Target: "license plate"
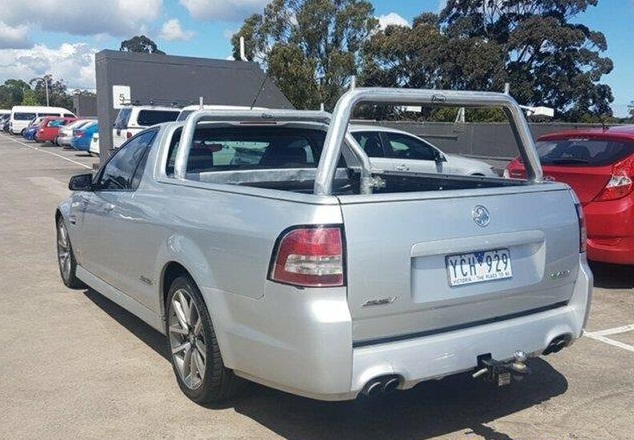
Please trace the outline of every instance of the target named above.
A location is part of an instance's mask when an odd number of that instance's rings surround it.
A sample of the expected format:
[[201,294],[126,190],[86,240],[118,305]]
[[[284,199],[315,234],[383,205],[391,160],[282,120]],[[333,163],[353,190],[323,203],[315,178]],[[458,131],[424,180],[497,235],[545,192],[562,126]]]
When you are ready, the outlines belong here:
[[445,257],[446,267],[450,286],[459,286],[469,284],[503,279],[512,277],[511,260],[509,249],[497,249],[463,254],[450,255]]

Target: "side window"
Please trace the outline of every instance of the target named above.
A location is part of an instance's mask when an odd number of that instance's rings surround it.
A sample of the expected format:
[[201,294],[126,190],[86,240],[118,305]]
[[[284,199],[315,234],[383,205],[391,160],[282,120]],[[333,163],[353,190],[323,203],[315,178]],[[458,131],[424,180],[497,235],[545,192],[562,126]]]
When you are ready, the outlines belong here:
[[124,109],[120,109],[114,124],[114,128],[120,130],[126,129],[128,127],[128,123],[132,110],[129,108],[122,108]]
[[429,160],[435,160],[435,149],[430,145],[420,140],[407,135],[396,133],[385,133],[392,151],[392,157],[402,159]]
[[353,138],[357,141],[369,157],[384,157],[385,155],[382,147],[381,142],[380,136],[378,132],[356,132],[352,134]]
[[100,174],[98,180],[97,185],[100,190],[133,190],[138,187],[143,169],[139,171],[141,174],[137,175],[137,169],[144,167],[147,153],[156,134],[156,130],[151,130],[140,134],[130,140],[120,149],[113,155]]

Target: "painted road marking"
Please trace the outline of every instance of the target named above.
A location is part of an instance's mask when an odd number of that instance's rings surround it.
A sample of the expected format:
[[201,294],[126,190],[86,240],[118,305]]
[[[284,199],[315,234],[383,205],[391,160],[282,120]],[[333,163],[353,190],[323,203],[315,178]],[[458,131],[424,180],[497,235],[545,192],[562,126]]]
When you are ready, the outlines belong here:
[[606,335],[615,335],[620,334],[634,330],[634,324],[629,325],[593,332],[584,332],[584,336],[586,336],[592,339],[617,347],[624,349],[631,352],[634,352],[634,346],[617,341],[606,337]]
[[31,149],[49,154],[70,162],[92,170],[92,166],[87,165],[76,161],[59,154],[39,148],[11,138],[11,137],[2,134],[2,137],[19,144]]
[[634,330],[634,324],[629,324],[631,325],[627,325],[610,329],[593,332],[592,333],[592,334],[600,336],[616,335],[617,334],[623,333]]

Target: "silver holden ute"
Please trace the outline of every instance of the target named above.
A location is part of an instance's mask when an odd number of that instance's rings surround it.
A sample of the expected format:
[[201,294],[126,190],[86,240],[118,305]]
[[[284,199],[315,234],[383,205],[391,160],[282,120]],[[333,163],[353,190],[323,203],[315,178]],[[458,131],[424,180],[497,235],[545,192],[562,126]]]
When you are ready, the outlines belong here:
[[[294,394],[322,400],[344,400],[411,388],[423,381],[466,372],[500,386],[525,377],[531,370],[527,359],[559,351],[581,337],[590,307],[592,276],[586,261],[584,220],[576,195],[563,183],[543,182],[539,161],[521,109],[511,97],[499,93],[358,88],[343,94],[333,113],[273,110],[196,111],[183,121],[166,123],[144,130],[127,141],[94,176],[86,174],[73,177],[68,186],[74,193],[56,209],[58,261],[63,282],[70,288],[91,287],[166,335],[176,379],[184,394],[197,403],[225,400],[239,391],[245,379]],[[527,180],[375,169],[347,129],[352,112],[359,103],[393,103],[431,106],[494,107],[505,110],[527,169]]]

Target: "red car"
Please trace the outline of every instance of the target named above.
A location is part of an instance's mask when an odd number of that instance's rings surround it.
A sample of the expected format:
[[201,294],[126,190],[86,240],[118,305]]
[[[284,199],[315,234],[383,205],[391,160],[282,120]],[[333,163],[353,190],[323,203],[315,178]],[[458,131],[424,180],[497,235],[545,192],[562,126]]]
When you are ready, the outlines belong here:
[[76,120],[76,118],[58,117],[46,117],[40,125],[40,127],[36,133],[35,138],[37,142],[49,142],[54,143],[58,135],[60,128]]
[[[587,129],[554,133],[538,137],[536,144],[544,174],[544,180],[554,180],[566,183],[572,187],[581,201],[586,220],[588,237],[587,243],[589,260],[630,265],[634,263],[634,126],[620,126],[607,129]],[[516,158],[509,163],[504,173],[507,178],[525,178],[525,169],[520,158]]]

